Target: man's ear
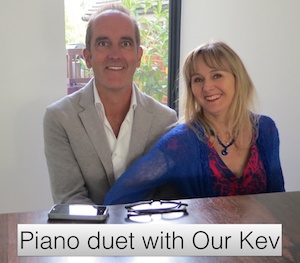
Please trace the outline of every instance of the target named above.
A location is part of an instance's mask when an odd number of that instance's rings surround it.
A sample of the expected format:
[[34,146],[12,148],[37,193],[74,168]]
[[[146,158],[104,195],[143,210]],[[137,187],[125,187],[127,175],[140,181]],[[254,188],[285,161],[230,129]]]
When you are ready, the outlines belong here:
[[92,67],[91,58],[90,52],[85,48],[83,51],[83,55],[85,59],[87,67],[90,68]]
[[140,45],[138,52],[137,57],[138,55],[137,67],[140,67],[141,61],[141,59],[143,55],[143,49]]

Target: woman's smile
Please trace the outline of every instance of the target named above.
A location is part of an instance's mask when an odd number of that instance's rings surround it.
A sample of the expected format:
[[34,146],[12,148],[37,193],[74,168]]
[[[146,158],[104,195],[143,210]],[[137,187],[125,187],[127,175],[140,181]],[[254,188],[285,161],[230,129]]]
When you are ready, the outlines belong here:
[[218,95],[205,96],[205,99],[210,102],[213,102],[219,99],[222,95],[220,94],[216,94]]

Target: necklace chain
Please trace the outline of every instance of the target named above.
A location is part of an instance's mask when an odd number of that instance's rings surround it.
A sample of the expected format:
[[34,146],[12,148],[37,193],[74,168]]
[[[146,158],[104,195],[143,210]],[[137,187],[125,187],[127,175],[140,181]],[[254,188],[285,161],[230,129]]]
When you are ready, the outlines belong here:
[[228,148],[235,142],[235,138],[234,138],[226,145],[224,145],[222,141],[220,139],[218,135],[216,137],[218,141],[219,144],[224,148],[221,152],[221,154],[225,156],[228,155],[228,151],[227,148]]

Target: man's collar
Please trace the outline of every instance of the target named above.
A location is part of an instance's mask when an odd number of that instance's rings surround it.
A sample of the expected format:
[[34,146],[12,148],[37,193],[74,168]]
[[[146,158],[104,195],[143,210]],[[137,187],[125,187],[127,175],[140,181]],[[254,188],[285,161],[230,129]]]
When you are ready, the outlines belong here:
[[[96,88],[95,80],[93,80],[93,87],[94,97],[94,101],[95,105],[98,104],[100,104],[103,108],[103,105],[100,97]],[[130,109],[131,107],[134,111],[137,105],[137,102],[135,89],[133,84],[132,83],[132,89],[131,102]]]

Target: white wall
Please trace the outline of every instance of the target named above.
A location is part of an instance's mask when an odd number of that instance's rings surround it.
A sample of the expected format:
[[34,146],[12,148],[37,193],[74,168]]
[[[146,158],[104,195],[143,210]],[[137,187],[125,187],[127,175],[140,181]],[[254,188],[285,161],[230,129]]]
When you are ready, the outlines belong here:
[[274,119],[279,129],[281,142],[281,162],[285,177],[287,191],[300,190],[300,156],[299,152],[300,146],[300,108],[299,104],[300,94],[299,82],[300,70],[300,15],[300,0],[294,0],[221,0],[182,0],[181,62],[190,50],[203,43],[212,40],[226,42],[238,53],[244,62],[252,78],[257,89],[260,103],[260,113],[268,115]]
[[18,211],[47,210],[52,204],[48,175],[43,149],[42,120],[46,106],[66,94],[66,77],[64,31],[64,0],[35,0],[13,1],[0,0],[0,54],[1,59],[0,68],[0,87],[1,91],[0,102],[0,148],[0,213]]

